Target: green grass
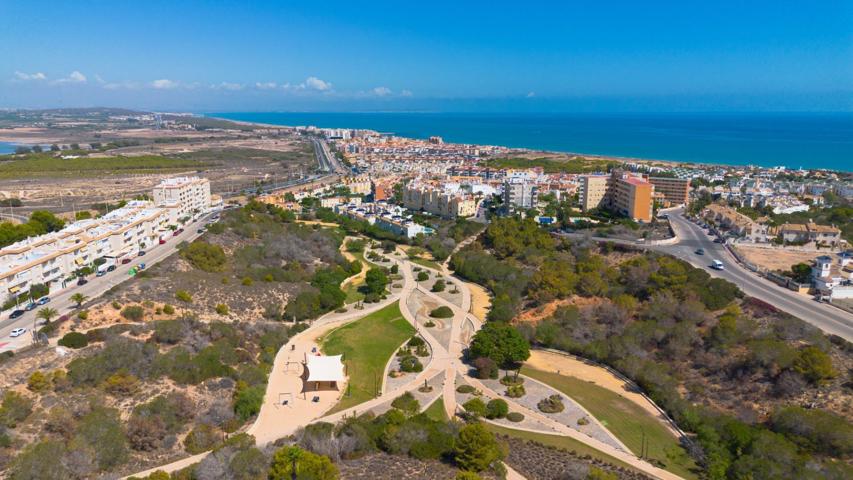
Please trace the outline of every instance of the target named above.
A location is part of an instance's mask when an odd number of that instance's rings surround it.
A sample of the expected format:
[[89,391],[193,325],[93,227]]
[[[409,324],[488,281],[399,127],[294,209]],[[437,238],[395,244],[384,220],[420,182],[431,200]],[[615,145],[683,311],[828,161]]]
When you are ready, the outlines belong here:
[[127,157],[118,156],[110,157],[84,157],[72,159],[64,159],[46,154],[32,154],[9,161],[0,161],[0,178],[15,178],[35,176],[88,176],[95,172],[104,173],[148,173],[206,167],[208,163],[193,160],[170,158],[159,156],[150,155]]
[[644,435],[647,446],[648,457],[663,462],[665,469],[685,478],[698,478],[695,472],[698,468],[680,444],[678,440],[663,424],[660,420],[641,407],[609,390],[574,377],[523,367],[522,373],[549,385],[566,394],[584,407],[603,424],[633,452],[640,453]]
[[423,413],[429,418],[438,421],[445,422],[449,420],[446,413],[443,400],[443,397],[440,396],[437,400],[432,403]]
[[431,268],[440,272],[442,267],[436,262],[432,260],[426,259],[419,257],[409,257],[409,260],[414,263],[426,267]]
[[638,471],[626,463],[625,463],[585,444],[570,437],[541,433],[518,430],[502,427],[488,423],[483,424],[494,433],[536,442],[544,445],[576,452],[579,456],[588,455],[594,458],[613,465],[623,467],[633,471]]
[[342,354],[349,378],[347,390],[341,400],[329,413],[344,410],[374,398],[382,384],[385,366],[400,345],[414,334],[415,330],[401,314],[398,301],[365,317],[336,329],[326,335],[321,342],[323,352],[328,355]]
[[590,173],[598,171],[607,171],[614,166],[618,166],[618,162],[580,157],[560,159],[553,159],[544,157],[531,159],[527,158],[513,157],[511,158],[497,158],[488,160],[484,165],[493,168],[530,168],[538,166],[543,168],[545,173]]

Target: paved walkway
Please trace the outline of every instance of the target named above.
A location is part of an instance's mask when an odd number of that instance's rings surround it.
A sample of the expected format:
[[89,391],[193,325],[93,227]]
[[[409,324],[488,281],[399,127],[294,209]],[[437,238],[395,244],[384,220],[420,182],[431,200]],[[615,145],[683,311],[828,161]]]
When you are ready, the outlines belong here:
[[[398,265],[404,282],[403,288],[383,301],[360,310],[328,314],[315,321],[310,328],[295,336],[277,353],[260,413],[247,432],[254,435],[259,445],[264,445],[289,435],[306,425],[315,421],[334,422],[375,409],[380,409],[407,391],[415,391],[426,382],[434,386],[441,384],[441,394],[448,418],[454,418],[457,410],[456,395],[457,378],[461,375],[465,380],[493,398],[505,398],[468,374],[469,367],[463,363],[463,354],[472,334],[482,326],[482,321],[471,314],[471,294],[465,282],[454,279],[462,293],[461,305],[455,304],[416,284],[412,270],[413,264],[404,257],[390,255]],[[399,300],[402,316],[413,325],[431,348],[432,354],[423,371],[400,382],[386,383],[382,395],[354,407],[328,415],[324,415],[338,400],[346,385],[336,390],[316,392],[302,392],[302,363],[307,355],[318,349],[318,338],[332,329],[361,318]],[[655,478],[667,480],[681,478],[656,467],[619,448],[620,442],[601,426],[610,436],[603,441],[583,433],[506,397],[512,411],[518,411],[557,434],[568,436],[614,457]],[[450,308],[454,314],[451,320],[449,345],[438,341],[428,329],[419,325],[406,300],[416,290],[422,295]],[[172,472],[186,467],[201,460],[207,453],[203,453],[134,475],[145,476],[157,470]],[[519,479],[524,478],[509,467],[508,478]],[[445,264],[441,273],[448,274]]]

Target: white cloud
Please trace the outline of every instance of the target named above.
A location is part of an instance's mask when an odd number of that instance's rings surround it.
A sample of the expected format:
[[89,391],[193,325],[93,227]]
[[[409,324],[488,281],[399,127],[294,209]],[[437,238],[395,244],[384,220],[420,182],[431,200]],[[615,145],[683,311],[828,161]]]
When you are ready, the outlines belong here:
[[409,89],[405,89],[403,90],[402,90],[400,95],[404,97],[410,97],[413,95],[412,91],[408,90]]
[[304,83],[300,85],[302,88],[306,88],[319,91],[327,91],[331,89],[332,85],[330,82],[327,82],[313,76],[311,76],[306,79]]
[[528,92],[526,96],[528,98],[532,98],[536,96],[535,92],[531,91],[529,92]]
[[278,86],[276,82],[256,82],[255,85],[256,88],[264,90],[274,89]]
[[159,79],[151,82],[151,86],[156,89],[171,89],[176,88],[179,84],[178,82],[167,79]]
[[377,96],[385,96],[393,94],[392,90],[387,87],[381,86],[380,87],[373,88],[372,93]]
[[30,74],[18,71],[13,72],[15,76],[15,80],[22,81],[29,81],[31,80],[36,81],[42,81],[47,79],[46,75],[40,72]]
[[55,84],[78,84],[87,82],[87,77],[80,72],[75,70],[67,77],[59,79],[53,82]]
[[135,89],[140,87],[140,84],[137,82],[111,82],[102,84],[103,88],[108,90],[131,89]]
[[94,77],[97,83],[103,85],[107,83],[99,74],[95,74]]
[[244,85],[237,83],[222,82],[218,85],[214,85],[213,88],[223,89],[227,90],[236,91],[242,90],[244,87]]

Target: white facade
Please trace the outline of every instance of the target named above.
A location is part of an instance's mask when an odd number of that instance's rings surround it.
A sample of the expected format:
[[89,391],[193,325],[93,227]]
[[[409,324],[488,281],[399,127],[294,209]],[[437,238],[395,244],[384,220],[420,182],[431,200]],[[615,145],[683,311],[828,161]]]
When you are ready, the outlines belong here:
[[210,208],[211,202],[210,184],[207,179],[196,177],[176,177],[164,180],[153,189],[154,204],[159,207],[174,209],[173,214],[177,221],[187,217],[196,218]]

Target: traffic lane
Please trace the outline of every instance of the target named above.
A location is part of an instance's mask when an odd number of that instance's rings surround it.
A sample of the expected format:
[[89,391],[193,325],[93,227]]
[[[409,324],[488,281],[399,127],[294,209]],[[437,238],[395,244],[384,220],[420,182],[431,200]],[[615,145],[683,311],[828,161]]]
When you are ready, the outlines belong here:
[[[177,245],[183,241],[192,241],[201,235],[197,231],[216,213],[211,213],[198,221],[184,227],[184,232],[175,237],[171,237],[165,245],[157,245],[150,250],[146,251],[146,255],[134,258],[129,264],[118,264],[116,270],[101,277],[93,277],[87,284],[80,286],[73,286],[51,296],[51,301],[45,307],[56,308],[60,315],[72,313],[76,310],[76,304],[70,300],[71,296],[77,293],[81,293],[91,299],[98,297],[111,288],[130,278],[129,271],[140,263],[146,263],[146,265],[153,265],[174,254],[177,250]],[[3,345],[4,341],[11,344],[9,334],[13,329],[21,327],[31,330],[36,319],[36,313],[41,306],[32,311],[29,311],[17,319],[6,319],[0,322],[0,351],[9,349],[9,345]],[[159,247],[169,246],[166,250]]]
[[[709,252],[719,260],[727,259],[726,269],[721,271],[710,269],[708,265],[701,265],[713,275],[730,281],[738,285],[746,294],[763,300],[828,332],[841,336],[849,341],[853,341],[853,317],[841,310],[831,306],[823,304],[782,287],[743,268],[731,257],[730,253],[722,244],[716,243],[697,225],[684,219],[677,219],[692,238],[683,243],[691,247],[704,248],[708,257]],[[698,261],[699,255],[689,256],[688,252],[681,250],[682,257],[692,264],[703,263]],[[711,258],[706,262],[710,264]]]

